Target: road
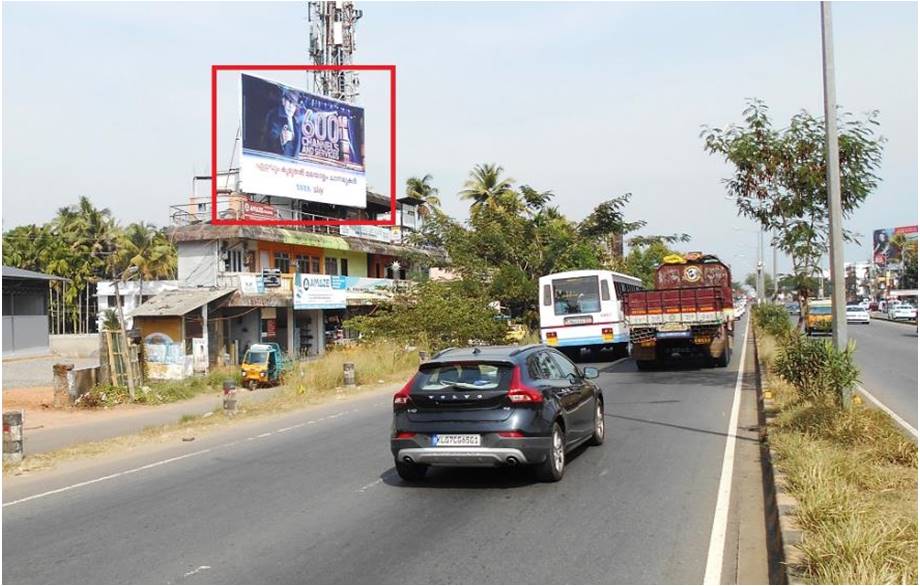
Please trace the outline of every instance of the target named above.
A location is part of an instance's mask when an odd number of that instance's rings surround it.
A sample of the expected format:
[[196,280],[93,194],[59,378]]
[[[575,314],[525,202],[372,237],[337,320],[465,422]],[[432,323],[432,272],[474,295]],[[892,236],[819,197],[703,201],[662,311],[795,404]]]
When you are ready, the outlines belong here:
[[[608,439],[603,447],[583,449],[572,457],[561,483],[538,484],[525,469],[437,469],[423,485],[406,485],[395,474],[387,442],[391,415],[390,394],[378,394],[266,420],[243,422],[232,430],[128,459],[69,469],[29,479],[6,479],[3,498],[3,578],[8,583],[702,583],[706,566],[741,351],[740,335],[731,366],[724,369],[685,369],[639,373],[631,361],[598,364],[607,401]],[[762,537],[764,519],[730,520],[723,576],[737,575],[738,526]],[[737,441],[756,452],[756,434]],[[730,502],[745,501],[743,491],[736,490]],[[759,489],[759,474],[749,479]],[[752,583],[767,581],[758,574]]]
[[916,429],[918,424],[918,341],[916,326],[874,319],[869,326],[858,324],[848,324],[848,334],[856,344],[856,359],[861,371],[862,385],[879,400],[905,420]]

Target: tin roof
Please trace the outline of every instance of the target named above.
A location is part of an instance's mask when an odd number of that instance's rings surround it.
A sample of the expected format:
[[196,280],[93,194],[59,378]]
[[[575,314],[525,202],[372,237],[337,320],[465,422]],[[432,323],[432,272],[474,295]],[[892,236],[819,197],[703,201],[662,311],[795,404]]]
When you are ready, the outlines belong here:
[[206,304],[230,295],[237,290],[231,289],[195,288],[197,289],[182,289],[161,292],[129,313],[129,317],[182,316],[201,307]]
[[11,278],[41,280],[51,281],[52,280],[68,281],[70,280],[60,276],[50,275],[38,272],[11,267],[6,266],[2,266],[2,278]]

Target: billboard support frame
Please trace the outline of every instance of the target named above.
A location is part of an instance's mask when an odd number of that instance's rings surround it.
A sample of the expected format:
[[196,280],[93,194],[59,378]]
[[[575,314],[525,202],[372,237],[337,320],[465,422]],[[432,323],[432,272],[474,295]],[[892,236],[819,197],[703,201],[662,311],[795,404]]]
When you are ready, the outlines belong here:
[[[353,225],[396,226],[396,66],[388,64],[372,65],[267,65],[211,64],[211,225],[260,226],[332,226]],[[390,119],[390,134],[389,139],[390,161],[389,167],[390,207],[390,218],[386,220],[348,220],[269,220],[221,219],[217,217],[217,80],[219,71],[344,71],[342,70],[365,71],[384,71],[389,73],[390,93],[389,107]]]

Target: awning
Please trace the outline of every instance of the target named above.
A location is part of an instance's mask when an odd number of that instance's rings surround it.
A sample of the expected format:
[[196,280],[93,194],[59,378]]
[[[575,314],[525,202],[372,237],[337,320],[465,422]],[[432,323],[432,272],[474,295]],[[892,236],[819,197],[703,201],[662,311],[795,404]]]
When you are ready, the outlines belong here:
[[182,316],[216,300],[227,297],[236,291],[235,289],[194,288],[196,289],[181,289],[163,292],[158,294],[129,313],[129,317]]

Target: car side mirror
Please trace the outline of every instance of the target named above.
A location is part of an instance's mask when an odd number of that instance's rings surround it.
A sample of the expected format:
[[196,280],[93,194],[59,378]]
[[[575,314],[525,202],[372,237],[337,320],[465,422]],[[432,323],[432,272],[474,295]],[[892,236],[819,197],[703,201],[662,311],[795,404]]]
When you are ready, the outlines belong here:
[[599,377],[599,372],[597,368],[591,367],[584,367],[583,372],[584,378],[589,379],[595,379]]

